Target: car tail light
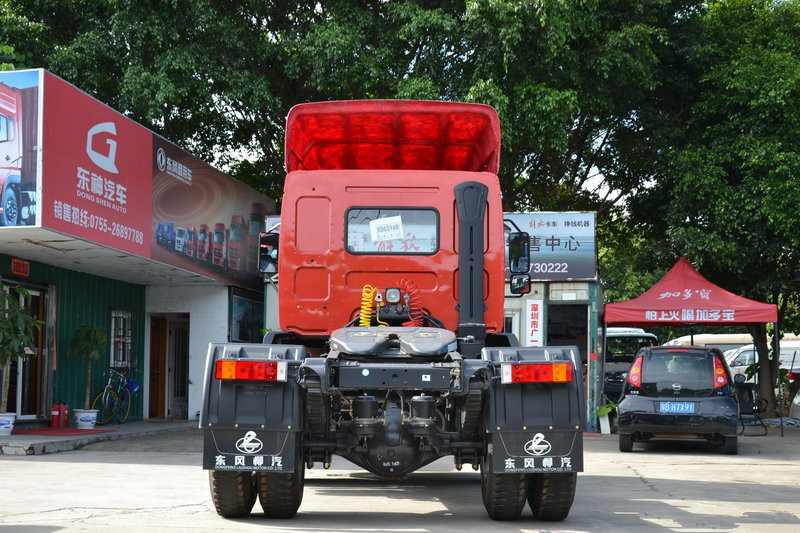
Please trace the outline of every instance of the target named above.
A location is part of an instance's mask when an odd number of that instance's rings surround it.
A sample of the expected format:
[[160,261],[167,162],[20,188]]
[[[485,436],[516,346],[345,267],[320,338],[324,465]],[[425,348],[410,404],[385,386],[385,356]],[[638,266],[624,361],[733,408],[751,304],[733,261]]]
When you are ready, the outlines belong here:
[[794,371],[789,370],[791,371],[788,371],[785,377],[787,381],[792,382],[796,380],[800,379],[800,374]]
[[714,369],[714,389],[724,386],[728,384],[728,380],[723,363],[718,357],[713,357]]
[[557,362],[555,363],[520,363],[506,364],[502,366],[501,382],[505,384],[514,383],[566,383],[572,381],[573,373],[573,368],[571,363],[565,362]]
[[642,383],[642,364],[643,360],[642,357],[638,357],[634,362],[628,374],[627,378],[627,382],[634,386],[640,387]]
[[286,361],[260,361],[238,360],[217,360],[215,363],[215,378],[222,380],[246,380],[269,381],[286,381],[287,365]]

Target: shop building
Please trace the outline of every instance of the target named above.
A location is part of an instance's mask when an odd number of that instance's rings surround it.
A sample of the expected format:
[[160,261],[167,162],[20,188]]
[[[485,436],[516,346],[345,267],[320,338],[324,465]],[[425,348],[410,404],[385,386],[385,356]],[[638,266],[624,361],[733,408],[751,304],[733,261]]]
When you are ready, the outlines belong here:
[[246,342],[260,339],[263,320],[262,285],[257,270],[258,235],[264,228],[264,216],[274,212],[274,203],[262,194],[229,177],[53,75],[41,70],[0,72],[0,283],[5,291],[18,284],[30,291],[29,310],[45,322],[35,345],[7,368],[10,386],[8,410],[18,413],[18,423],[47,421],[54,401],[82,408],[86,362],[67,351],[74,332],[81,324],[104,327],[108,335],[108,357],[94,364],[91,387],[93,395],[102,390],[108,366],[127,370],[142,386],[135,398],[131,418],[194,418],[201,407],[202,371],[209,342]]

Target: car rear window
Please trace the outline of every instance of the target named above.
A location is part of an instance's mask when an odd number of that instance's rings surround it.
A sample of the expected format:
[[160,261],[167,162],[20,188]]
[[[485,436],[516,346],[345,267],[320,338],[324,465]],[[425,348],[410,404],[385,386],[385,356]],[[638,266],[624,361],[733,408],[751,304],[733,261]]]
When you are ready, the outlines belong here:
[[671,351],[653,351],[643,356],[641,394],[648,396],[683,396],[711,396],[713,392],[713,354],[703,351]]

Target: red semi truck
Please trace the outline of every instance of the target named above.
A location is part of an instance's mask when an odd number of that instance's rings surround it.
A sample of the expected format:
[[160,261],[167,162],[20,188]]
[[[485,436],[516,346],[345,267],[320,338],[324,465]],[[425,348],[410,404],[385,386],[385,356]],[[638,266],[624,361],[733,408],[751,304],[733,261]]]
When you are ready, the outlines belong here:
[[35,150],[37,142],[37,87],[18,89],[0,82],[0,226],[14,226],[35,223],[36,173],[37,159]]
[[[335,454],[382,478],[398,479],[443,456],[452,456],[457,470],[466,464],[481,470],[481,498],[490,519],[516,520],[527,503],[538,520],[562,520],[573,503],[578,471],[583,470],[584,389],[578,347],[521,347],[513,334],[504,332],[505,242],[498,176],[500,132],[496,111],[485,105],[418,101],[355,101],[305,104],[294,107],[287,117],[285,182],[280,233],[263,235],[264,251],[278,243],[277,260],[266,254],[262,261],[277,269],[280,330],[268,332],[261,344],[211,344],[208,352],[200,426],[204,431],[203,467],[209,471],[211,493],[217,512],[224,517],[249,516],[257,497],[267,518],[292,518],[301,504],[305,470],[319,464],[328,469]],[[521,294],[530,291],[530,277],[512,265],[525,264],[529,253],[528,234],[512,233],[510,293]]]
[[243,262],[246,260],[245,249],[246,244],[244,230],[244,218],[240,215],[233,215],[228,232],[227,253],[227,259],[228,269],[236,274],[243,270]]
[[227,265],[227,231],[223,223],[216,223],[214,226],[213,234],[211,234],[211,265],[221,270],[225,269]]

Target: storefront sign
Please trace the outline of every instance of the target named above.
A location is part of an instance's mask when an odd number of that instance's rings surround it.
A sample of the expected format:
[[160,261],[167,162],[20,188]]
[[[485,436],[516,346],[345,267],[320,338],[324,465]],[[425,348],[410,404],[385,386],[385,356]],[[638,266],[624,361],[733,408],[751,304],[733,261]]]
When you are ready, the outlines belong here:
[[530,268],[529,273],[532,279],[539,280],[592,279],[597,277],[596,263],[595,212],[544,212],[540,213],[504,213],[507,231],[518,231],[527,232],[530,237]]
[[523,330],[523,346],[544,346],[543,335],[544,304],[543,300],[527,300],[525,303],[525,308]]
[[11,258],[11,273],[16,276],[28,278],[30,274],[30,262],[28,261],[16,258]]

